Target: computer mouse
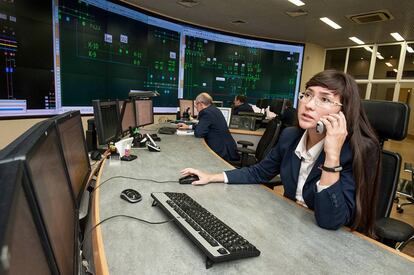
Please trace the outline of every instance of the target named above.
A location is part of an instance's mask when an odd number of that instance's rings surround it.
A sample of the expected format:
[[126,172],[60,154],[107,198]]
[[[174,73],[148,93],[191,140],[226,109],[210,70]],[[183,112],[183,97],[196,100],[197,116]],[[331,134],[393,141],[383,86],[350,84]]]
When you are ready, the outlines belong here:
[[141,194],[137,191],[133,189],[126,189],[122,191],[120,195],[121,198],[131,203],[135,203],[141,201],[142,199],[142,198]]
[[200,180],[198,176],[194,174],[191,174],[180,178],[179,181],[180,184],[192,184],[192,182]]

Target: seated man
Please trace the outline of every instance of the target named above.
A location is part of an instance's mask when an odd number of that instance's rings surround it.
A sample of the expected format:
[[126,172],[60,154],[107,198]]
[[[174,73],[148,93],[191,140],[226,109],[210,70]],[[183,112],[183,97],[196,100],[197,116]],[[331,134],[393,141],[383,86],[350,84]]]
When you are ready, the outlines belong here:
[[286,101],[286,102],[284,111],[282,115],[280,115],[280,119],[284,128],[298,125],[297,111],[294,107],[293,109],[292,103],[290,100]]
[[195,103],[195,107],[199,113],[198,114],[198,124],[194,125],[187,125],[183,123],[178,123],[178,129],[194,129],[194,135],[199,138],[203,137],[210,148],[226,161],[232,161],[239,160],[239,156],[237,152],[237,146],[229,131],[226,121],[220,110],[213,105],[211,96],[207,93],[201,93],[196,98]]
[[240,111],[241,112],[254,112],[253,108],[249,105],[247,101],[247,97],[243,95],[237,95],[234,100],[233,102],[234,106],[232,113],[232,115],[238,115]]

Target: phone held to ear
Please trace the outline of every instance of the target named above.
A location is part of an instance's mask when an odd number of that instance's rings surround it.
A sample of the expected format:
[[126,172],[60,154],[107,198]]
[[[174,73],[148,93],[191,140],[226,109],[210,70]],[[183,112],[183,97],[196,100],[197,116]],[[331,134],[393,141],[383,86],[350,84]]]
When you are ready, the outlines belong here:
[[319,134],[323,134],[326,130],[326,129],[322,121],[319,120],[316,125],[316,132]]

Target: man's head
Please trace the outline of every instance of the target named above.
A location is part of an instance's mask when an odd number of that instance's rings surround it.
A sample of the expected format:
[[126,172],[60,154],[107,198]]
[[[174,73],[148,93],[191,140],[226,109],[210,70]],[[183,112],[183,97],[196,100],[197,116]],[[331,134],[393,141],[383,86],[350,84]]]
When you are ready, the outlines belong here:
[[197,110],[199,112],[204,109],[210,106],[211,105],[213,100],[211,96],[207,93],[202,93],[198,95],[195,100],[195,107]]
[[241,105],[247,102],[247,97],[243,95],[237,95],[234,100],[233,102],[236,107]]

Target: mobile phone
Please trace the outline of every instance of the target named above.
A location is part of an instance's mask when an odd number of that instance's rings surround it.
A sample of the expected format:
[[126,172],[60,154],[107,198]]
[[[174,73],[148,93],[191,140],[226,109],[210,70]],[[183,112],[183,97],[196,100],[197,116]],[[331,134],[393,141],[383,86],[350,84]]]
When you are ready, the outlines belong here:
[[316,132],[320,134],[323,134],[326,130],[326,129],[322,121],[319,120],[316,125]]

